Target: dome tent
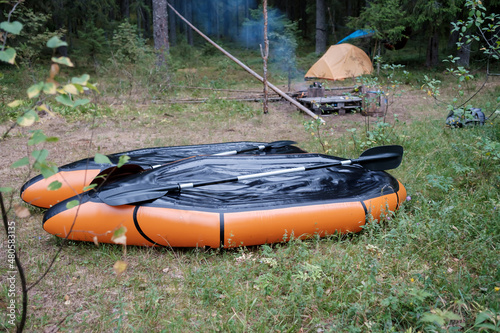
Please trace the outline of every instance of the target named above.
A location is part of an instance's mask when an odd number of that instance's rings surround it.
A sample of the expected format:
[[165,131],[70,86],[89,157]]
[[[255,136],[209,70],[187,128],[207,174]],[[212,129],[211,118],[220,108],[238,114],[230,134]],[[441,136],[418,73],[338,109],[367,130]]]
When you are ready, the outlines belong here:
[[351,44],[344,43],[342,44],[332,45],[322,57],[309,69],[305,75],[305,79],[315,79],[342,80],[348,78],[360,76],[364,74],[370,74],[373,70],[373,66],[369,57],[363,50]]

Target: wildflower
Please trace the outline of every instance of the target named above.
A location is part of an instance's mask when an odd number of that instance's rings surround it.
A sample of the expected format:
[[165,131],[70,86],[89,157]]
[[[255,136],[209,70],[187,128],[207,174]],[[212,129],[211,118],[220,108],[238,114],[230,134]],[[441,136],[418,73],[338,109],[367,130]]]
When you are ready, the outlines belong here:
[[494,289],[496,292],[500,291],[500,287],[494,287]]
[[411,200],[411,196],[408,195],[406,198],[406,201],[410,201]]
[[411,282],[413,283],[414,282],[414,278],[411,278]]

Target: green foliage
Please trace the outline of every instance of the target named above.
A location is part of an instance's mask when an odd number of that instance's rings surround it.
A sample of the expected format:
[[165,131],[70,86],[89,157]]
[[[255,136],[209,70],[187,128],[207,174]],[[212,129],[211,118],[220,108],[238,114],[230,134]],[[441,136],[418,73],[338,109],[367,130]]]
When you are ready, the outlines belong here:
[[368,120],[363,132],[355,128],[348,129],[348,132],[352,133],[352,139],[349,143],[353,144],[355,148],[363,150],[376,146],[391,144],[403,144],[406,137],[404,134],[397,132],[401,130],[397,116],[395,114],[393,123],[386,122],[383,118],[378,118],[374,124],[370,124]]
[[[318,119],[307,121],[303,123],[306,132],[310,133],[314,141],[321,146],[323,153],[327,154],[331,154],[332,148],[330,142],[325,138],[326,134],[323,127],[326,127],[325,123],[320,119]],[[331,135],[333,132],[328,133]]]
[[[46,53],[46,41],[53,37],[64,35],[65,31],[64,29],[59,29],[55,31],[49,31],[47,27],[48,23],[51,19],[51,14],[36,13],[30,8],[21,7],[20,11],[16,12],[16,19],[20,22],[22,29],[17,35],[10,38],[10,43],[11,47],[15,48],[17,52],[17,56],[21,64],[30,66],[43,57],[48,55]],[[55,47],[49,46],[51,48]]]
[[352,29],[363,29],[369,31],[373,31],[376,39],[380,40],[396,42],[404,37],[403,32],[408,25],[408,14],[403,7],[401,0],[379,0],[375,1],[372,1],[365,7],[362,10],[359,17],[349,17],[348,26]]
[[11,34],[18,35],[21,31],[23,27],[23,24],[17,21],[13,21],[15,22],[1,22],[0,25],[0,29],[4,30],[6,32]]
[[486,7],[481,1],[475,0],[466,0],[465,5],[468,11],[468,15],[466,20],[460,20],[456,22],[452,22],[453,30],[459,32],[459,40],[457,43],[458,48],[460,48],[470,44],[474,41],[478,42],[480,46],[480,51],[484,53],[487,56],[496,59],[500,59],[500,48],[499,37],[497,33],[500,26],[500,14],[493,13],[489,13]]
[[415,28],[423,28],[428,30],[441,29],[445,23],[447,24],[456,18],[456,14],[461,11],[464,0],[453,1],[449,2],[441,2],[422,0],[417,0],[414,4],[410,21]]
[[113,62],[117,64],[130,63],[136,63],[142,60],[146,55],[151,53],[150,47],[146,46],[145,42],[139,35],[137,26],[131,24],[129,21],[126,20],[119,25],[117,29],[113,33],[113,37],[111,44],[113,58]]
[[477,315],[474,327],[478,328],[480,330],[496,332],[500,332],[500,312],[493,310],[487,309],[482,311]]
[[94,61],[95,66],[99,64],[98,56],[109,54],[109,46],[105,36],[105,32],[103,28],[98,28],[94,22],[90,21],[85,23],[83,27],[82,31],[79,32],[80,41],[80,45],[78,49],[83,52],[83,51],[88,52]]
[[108,157],[105,155],[98,153],[97,152],[94,158],[95,163],[100,164],[112,164]]

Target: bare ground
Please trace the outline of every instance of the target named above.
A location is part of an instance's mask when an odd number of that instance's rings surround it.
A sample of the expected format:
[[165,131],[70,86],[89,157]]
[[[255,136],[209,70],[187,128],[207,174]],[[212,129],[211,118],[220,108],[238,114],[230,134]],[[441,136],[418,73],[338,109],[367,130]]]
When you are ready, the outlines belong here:
[[[162,105],[158,106],[160,113],[152,115],[145,112],[150,106],[142,104],[133,107],[133,111],[122,112],[124,105],[115,105],[113,116],[87,120],[69,121],[60,116],[47,116],[42,118],[40,122],[29,128],[16,127],[5,141],[0,141],[0,157],[2,161],[0,176],[0,184],[17,188],[26,180],[26,168],[11,169],[10,165],[27,154],[34,147],[27,147],[27,141],[30,131],[41,129],[46,135],[59,137],[59,141],[45,146],[50,152],[50,160],[59,166],[89,156],[94,156],[96,152],[107,154],[141,148],[159,146],[197,144],[248,140],[253,141],[271,141],[289,139],[297,141],[299,145],[309,140],[309,133],[305,132],[303,122],[313,120],[308,115],[302,114],[292,105],[286,102],[270,103],[270,111],[268,115],[259,114],[251,119],[230,118],[226,121],[220,121],[221,117],[211,119],[207,112],[203,112],[203,119],[197,119],[197,105],[187,105],[182,107],[191,110],[185,114],[181,113],[170,114],[168,110],[161,114]],[[423,99],[424,92],[415,90],[399,98],[389,107],[387,121],[392,122],[396,113],[400,122],[408,122],[429,117],[443,117],[443,111],[436,112],[435,103],[430,99]],[[375,118],[365,117],[358,113],[349,113],[344,116],[332,115],[323,115],[327,129],[335,137],[340,139],[349,128],[362,129],[368,121],[375,122]],[[0,124],[0,133],[4,133],[10,124]],[[258,103],[252,106],[258,109]]]

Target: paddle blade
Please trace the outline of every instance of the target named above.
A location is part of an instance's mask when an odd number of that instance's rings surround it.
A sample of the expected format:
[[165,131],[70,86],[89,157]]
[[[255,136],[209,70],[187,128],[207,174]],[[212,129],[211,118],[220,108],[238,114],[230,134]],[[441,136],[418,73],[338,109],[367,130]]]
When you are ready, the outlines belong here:
[[375,170],[388,170],[397,168],[401,163],[403,155],[403,147],[399,145],[388,145],[386,146],[380,146],[371,148],[362,153],[358,159],[351,160],[353,164],[355,163],[363,165],[366,169]]
[[287,146],[292,145],[297,143],[297,142],[289,140],[280,140],[282,141],[278,141],[272,142],[266,145],[266,148],[278,148]]
[[144,202],[157,199],[167,194],[170,189],[164,188],[155,188],[151,186],[144,187],[132,186],[122,186],[120,187],[114,188],[107,190],[103,190],[98,193],[99,198],[108,205],[113,206],[118,206],[135,203]]
[[138,165],[134,164],[125,164],[119,168],[115,166],[108,168],[102,171],[94,178],[90,184],[96,184],[97,187],[114,182],[123,178],[131,175],[141,173],[145,169]]

